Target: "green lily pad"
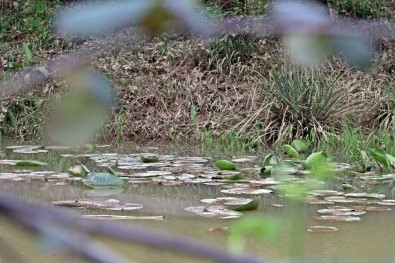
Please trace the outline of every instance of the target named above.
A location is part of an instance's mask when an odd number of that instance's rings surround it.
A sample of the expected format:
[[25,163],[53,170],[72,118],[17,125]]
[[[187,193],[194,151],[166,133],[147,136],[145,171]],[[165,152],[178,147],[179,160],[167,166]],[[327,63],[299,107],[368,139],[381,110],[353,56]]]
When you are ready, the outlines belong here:
[[159,161],[159,156],[154,155],[150,156],[152,155],[140,155],[140,158],[143,163],[154,163]]
[[390,164],[393,166],[395,165],[395,157],[394,156],[389,154],[385,154],[386,157]]
[[232,181],[236,180],[240,180],[244,178],[244,175],[241,173],[237,173],[233,175],[225,179],[227,179]]
[[275,165],[280,162],[280,158],[276,155],[274,154],[270,154],[266,156],[263,162],[263,166],[265,167],[267,166],[271,166]]
[[110,187],[122,187],[124,183],[123,179],[122,179],[117,176],[113,175],[109,173],[89,173],[86,178],[82,180],[85,185],[92,188],[101,187],[105,187],[103,186]]
[[288,155],[292,158],[298,158],[299,156],[299,154],[297,150],[293,147],[290,145],[286,144],[282,146],[284,150],[287,154]]
[[45,166],[48,164],[46,163],[34,160],[17,160],[16,163],[17,166]]
[[246,204],[242,205],[232,209],[233,210],[240,212],[245,211],[250,211],[257,210],[259,208],[260,202],[260,198],[255,198],[250,202]]
[[236,170],[237,166],[233,162],[226,160],[218,160],[214,163],[217,168],[221,170]]
[[388,171],[390,168],[390,163],[384,151],[383,150],[376,147],[370,147],[369,146],[368,151],[372,156],[375,160],[377,162],[387,169]]
[[321,151],[320,152],[316,152],[311,154],[305,161],[304,165],[304,169],[311,170],[318,167],[323,164],[327,162],[327,155],[325,152]]
[[292,140],[291,146],[299,153],[306,153],[308,149],[308,145],[304,142],[300,140],[294,140],[293,142]]
[[265,177],[270,176],[273,166],[266,166],[262,167],[260,171],[260,175],[261,177]]
[[80,164],[79,164],[72,167],[67,170],[69,174],[76,176],[83,177],[87,176],[90,172],[84,165]]

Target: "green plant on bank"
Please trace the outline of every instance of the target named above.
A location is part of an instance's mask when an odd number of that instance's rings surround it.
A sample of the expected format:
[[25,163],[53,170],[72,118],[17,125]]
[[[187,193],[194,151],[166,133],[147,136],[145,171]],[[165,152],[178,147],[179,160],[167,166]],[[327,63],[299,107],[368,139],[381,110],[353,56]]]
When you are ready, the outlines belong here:
[[26,61],[26,66],[30,66],[32,65],[34,61],[32,53],[30,49],[27,44],[23,42],[22,45],[27,62]]
[[261,144],[259,140],[259,129],[248,133],[239,133],[234,129],[230,129],[220,134],[215,134],[215,132],[211,130],[200,130],[198,136],[198,141],[201,145],[202,150],[206,150],[211,151],[220,148],[227,152],[232,153],[245,153],[249,152],[251,153],[255,152]]
[[271,109],[277,118],[277,128],[272,131],[277,134],[277,139],[280,144],[294,138],[302,138],[309,135],[314,131],[318,137],[323,134],[324,138],[329,131],[339,131],[342,125],[349,120],[350,115],[359,111],[357,104],[363,102],[356,101],[350,102],[347,97],[354,91],[355,87],[354,82],[338,84],[338,82],[343,73],[339,71],[326,76],[322,70],[318,69],[301,69],[293,67],[287,67],[280,71],[272,71],[273,82],[262,85],[262,95],[270,101],[274,101],[273,105]]
[[47,117],[47,113],[44,106],[43,107],[44,100],[37,98],[27,97],[23,99],[19,98],[15,98],[7,102],[2,105],[2,111],[0,117],[0,131],[2,136],[9,137],[17,137],[21,139],[29,139],[36,138],[42,136],[42,131],[43,127],[42,123],[44,123]]
[[208,6],[210,12],[212,9],[219,10],[214,13],[220,13],[224,16],[241,15],[259,15],[266,14],[267,6],[269,1],[265,0],[213,0],[215,1],[207,0],[203,0],[203,3]]
[[330,0],[331,5],[337,10],[340,15],[346,15],[353,16],[361,18],[390,18],[391,14],[389,10],[393,4],[393,0],[384,0],[380,1],[366,0]]
[[5,42],[11,40],[7,38],[14,36],[17,37],[22,37],[29,40],[31,47],[36,48],[43,47],[52,40],[52,33],[50,29],[50,21],[51,21],[53,12],[60,6],[61,2],[60,0],[49,1],[43,0],[30,1],[22,0],[15,1],[12,1],[12,6],[0,9],[2,16],[2,26],[0,30],[0,40]]
[[227,72],[232,65],[236,63],[249,61],[257,46],[262,38],[258,36],[242,35],[226,35],[221,38],[213,40],[209,45],[209,55],[207,65],[208,69],[211,70],[221,68],[221,71]]

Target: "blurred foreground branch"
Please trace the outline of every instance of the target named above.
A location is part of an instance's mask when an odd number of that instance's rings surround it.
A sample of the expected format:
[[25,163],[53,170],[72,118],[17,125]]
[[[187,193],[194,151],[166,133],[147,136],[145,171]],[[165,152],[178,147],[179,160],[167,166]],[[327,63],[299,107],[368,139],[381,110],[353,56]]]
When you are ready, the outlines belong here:
[[109,263],[127,262],[102,246],[88,239],[84,233],[104,235],[114,238],[132,242],[156,248],[165,249],[187,254],[198,257],[225,263],[269,263],[269,261],[259,259],[249,254],[243,253],[239,254],[235,254],[223,249],[201,244],[195,241],[189,239],[163,233],[139,225],[119,223],[114,224],[110,222],[84,219],[77,215],[61,209],[49,207],[35,203],[30,203],[18,198],[4,194],[0,194],[0,213],[12,219],[22,225],[41,234],[48,235],[58,240],[70,250],[88,259],[92,262]]

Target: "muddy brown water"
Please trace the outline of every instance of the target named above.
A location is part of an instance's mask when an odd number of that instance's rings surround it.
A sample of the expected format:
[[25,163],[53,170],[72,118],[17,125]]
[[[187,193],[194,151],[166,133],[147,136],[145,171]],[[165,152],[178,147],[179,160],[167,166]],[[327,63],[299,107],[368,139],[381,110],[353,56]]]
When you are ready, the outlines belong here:
[[[207,231],[212,228],[231,226],[238,219],[224,220],[196,217],[183,210],[187,206],[202,205],[199,200],[205,198],[214,198],[224,196],[218,187],[199,184],[192,184],[171,186],[138,184],[126,184],[124,192],[108,197],[122,201],[142,204],[144,208],[140,210],[115,213],[122,215],[158,215],[165,216],[165,220],[133,220],[127,222],[148,226],[159,231],[163,231],[195,239],[202,243],[225,247],[227,243],[227,234]],[[392,262],[391,258],[395,258],[395,210],[380,212],[369,212],[361,217],[361,222],[349,223],[324,223],[316,220],[317,210],[326,207],[322,205],[305,205],[306,226],[317,225],[324,225],[337,227],[339,231],[328,233],[305,233],[305,254],[307,258],[318,259],[322,262]],[[4,217],[0,217],[0,262],[17,262],[6,259],[4,243],[12,246],[20,255],[24,262],[84,262],[62,252],[43,249],[44,238],[31,234]],[[54,201],[67,200],[74,200],[88,198],[92,195],[92,191],[75,184],[55,185],[49,182],[41,181],[22,181],[14,182],[6,180],[0,180],[0,191],[12,193],[23,197],[29,200],[35,200],[49,204]],[[99,238],[101,242],[123,255],[137,262],[183,262],[188,263],[209,261],[202,259],[192,258],[186,255],[144,247],[136,244],[123,242],[107,238]],[[285,235],[277,246],[261,243],[249,237],[245,250],[258,255],[275,261],[283,261],[287,259],[289,243],[289,238]],[[23,157],[48,162],[50,166],[38,169],[61,171],[73,163],[70,159],[62,158],[58,152],[52,152],[32,155],[18,154],[8,150],[3,150],[3,159],[15,159]],[[259,210],[251,213],[282,217],[287,217],[289,212],[287,207],[273,207],[272,204],[280,203],[284,204],[284,200],[272,195],[261,196],[262,203]],[[185,149],[172,150],[174,155],[203,155],[199,151],[191,152]],[[82,214],[109,214],[109,212],[101,212],[84,209],[73,209]],[[135,147],[119,149],[119,151],[137,151]],[[103,151],[112,152],[117,149],[110,148]],[[212,155],[226,155],[219,151]],[[9,171],[14,168],[2,168]]]

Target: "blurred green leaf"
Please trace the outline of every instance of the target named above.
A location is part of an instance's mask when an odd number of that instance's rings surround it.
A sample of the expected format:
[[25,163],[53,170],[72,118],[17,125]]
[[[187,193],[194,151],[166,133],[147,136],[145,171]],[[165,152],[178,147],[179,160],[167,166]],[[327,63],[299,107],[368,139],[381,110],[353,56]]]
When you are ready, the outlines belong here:
[[230,233],[228,241],[229,248],[233,251],[242,251],[244,248],[246,235],[250,235],[253,237],[258,239],[263,242],[268,242],[272,244],[276,244],[279,242],[282,229],[283,225],[283,221],[279,218],[275,217],[251,216],[247,216],[238,220],[232,225],[230,229]]

